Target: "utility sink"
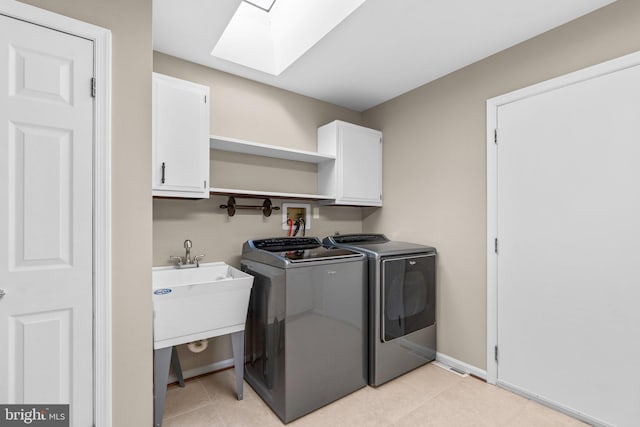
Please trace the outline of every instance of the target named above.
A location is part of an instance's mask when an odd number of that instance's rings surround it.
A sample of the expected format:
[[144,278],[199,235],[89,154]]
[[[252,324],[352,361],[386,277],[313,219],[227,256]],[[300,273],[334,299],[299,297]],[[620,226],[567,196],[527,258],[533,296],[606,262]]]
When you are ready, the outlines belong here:
[[202,263],[198,268],[153,267],[152,272],[153,302],[154,308],[154,349],[158,349],[240,331],[244,331],[250,293],[253,282],[253,277],[222,262]]
[[152,279],[154,314],[154,427],[161,427],[173,346],[203,339],[230,334],[232,343],[238,400],[243,399],[244,337],[245,323],[253,277],[221,262],[205,263],[193,268],[157,267],[152,269]]

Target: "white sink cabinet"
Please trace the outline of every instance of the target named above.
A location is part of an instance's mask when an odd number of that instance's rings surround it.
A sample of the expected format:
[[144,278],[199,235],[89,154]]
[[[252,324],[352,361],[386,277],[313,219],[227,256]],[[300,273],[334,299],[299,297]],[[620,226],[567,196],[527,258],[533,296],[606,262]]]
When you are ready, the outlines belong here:
[[152,272],[152,294],[154,310],[154,426],[161,426],[172,350],[173,346],[203,339],[229,334],[231,335],[236,376],[238,400],[242,400],[243,395],[244,341],[244,332],[249,300],[253,277],[222,262],[202,263],[197,267],[186,268],[166,267],[153,267]]

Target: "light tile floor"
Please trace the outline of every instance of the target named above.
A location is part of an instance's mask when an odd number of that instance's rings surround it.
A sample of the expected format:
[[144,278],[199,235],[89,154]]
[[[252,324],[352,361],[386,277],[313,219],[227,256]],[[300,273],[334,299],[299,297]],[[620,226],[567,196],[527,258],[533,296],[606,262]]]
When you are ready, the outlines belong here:
[[[362,426],[406,427],[425,426],[461,427],[466,426],[544,427],[586,426],[581,422],[532,401],[469,376],[463,377],[432,364],[428,364],[377,388],[366,387],[288,424],[293,427]],[[235,391],[235,374],[233,370],[225,370],[217,373],[186,381],[186,387],[182,389],[173,384],[168,388],[163,427],[232,427],[267,427],[284,425],[245,381],[243,401],[237,401]]]

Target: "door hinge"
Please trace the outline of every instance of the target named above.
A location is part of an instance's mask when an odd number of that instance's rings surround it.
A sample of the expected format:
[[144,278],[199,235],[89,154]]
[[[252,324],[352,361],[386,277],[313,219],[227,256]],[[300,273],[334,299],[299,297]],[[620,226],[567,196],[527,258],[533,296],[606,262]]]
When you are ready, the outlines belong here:
[[205,188],[207,188],[207,182],[205,179],[204,182],[203,188],[207,189]]
[[498,345],[494,346],[494,355],[495,361],[497,364],[498,360],[498,346],[496,346]]
[[207,97],[208,96],[204,95],[204,102],[206,105],[207,101]]
[[498,136],[497,129],[498,128],[494,129],[494,143],[497,144],[498,142]]
[[494,240],[494,251],[497,255],[498,253],[498,240],[496,237]]
[[95,77],[92,77],[91,80],[91,95],[94,99],[96,96],[96,81]]

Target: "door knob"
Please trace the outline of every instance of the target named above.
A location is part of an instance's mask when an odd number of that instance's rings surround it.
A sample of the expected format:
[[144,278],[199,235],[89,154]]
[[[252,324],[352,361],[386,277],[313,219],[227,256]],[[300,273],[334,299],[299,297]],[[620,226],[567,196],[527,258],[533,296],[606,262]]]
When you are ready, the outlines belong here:
[[4,289],[0,289],[0,299],[6,295],[6,291]]

